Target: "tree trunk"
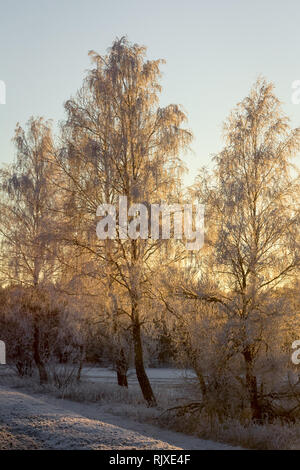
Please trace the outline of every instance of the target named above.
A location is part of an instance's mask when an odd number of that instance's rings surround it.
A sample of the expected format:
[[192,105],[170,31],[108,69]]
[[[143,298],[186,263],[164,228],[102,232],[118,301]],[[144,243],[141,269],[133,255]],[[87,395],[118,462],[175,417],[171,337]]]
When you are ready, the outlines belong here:
[[118,385],[124,387],[128,388],[128,384],[126,372],[125,374],[121,371],[118,368],[117,370],[117,377]]
[[200,387],[202,395],[202,396],[203,401],[206,397],[207,393],[207,389],[205,381],[202,373],[198,367],[196,366],[195,365],[194,369],[196,373],[197,378],[199,382]]
[[157,406],[156,398],[154,394],[149,380],[144,367],[143,352],[141,337],[141,330],[140,326],[139,317],[136,304],[133,307],[133,330],[134,356],[136,373],[139,384],[144,398],[147,402],[148,406],[152,407]]
[[128,366],[127,362],[123,348],[122,348],[120,352],[119,358],[117,359],[116,364],[117,375],[118,385],[121,386],[129,388],[128,387],[127,374]]
[[256,377],[253,372],[253,360],[251,351],[249,347],[244,349],[243,355],[245,360],[246,370],[246,383],[247,389],[249,396],[250,405],[252,412],[252,420],[261,420],[262,416],[262,411],[259,402],[258,398],[257,381]]
[[80,356],[78,370],[77,369],[77,374],[76,378],[77,382],[80,382],[81,378],[81,374],[83,365],[84,355],[84,347],[81,345],[79,349]]
[[48,377],[44,362],[43,361],[40,354],[40,331],[38,321],[35,317],[34,322],[34,332],[33,349],[33,353],[35,362],[39,372],[40,384],[44,384],[48,382]]

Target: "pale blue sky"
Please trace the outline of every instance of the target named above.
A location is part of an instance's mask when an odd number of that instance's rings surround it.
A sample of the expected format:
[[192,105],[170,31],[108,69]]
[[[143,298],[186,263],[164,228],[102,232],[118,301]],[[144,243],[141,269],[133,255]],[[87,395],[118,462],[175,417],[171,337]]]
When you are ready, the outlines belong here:
[[284,109],[291,118],[293,126],[299,125],[300,105],[291,104],[291,85],[294,80],[300,80],[300,60],[299,55],[300,33],[300,0],[184,0],[106,0],[0,0],[1,25],[0,30],[0,79],[7,83],[7,105],[0,105],[0,162],[12,161],[14,151],[10,142],[17,120],[23,125],[31,115],[41,115],[56,121],[64,118],[63,102],[78,89],[89,65],[88,50],[93,49],[103,54],[115,38],[126,34],[130,40],[148,46],[148,58],[164,58],[168,62],[163,67],[163,85],[162,104],[181,103],[189,116],[189,125],[195,136],[193,145],[194,153],[184,158],[191,172],[189,183],[200,166],[209,163],[209,156],[220,148],[222,123],[232,107],[247,94],[251,85],[260,73],[275,82],[277,95],[284,103]]

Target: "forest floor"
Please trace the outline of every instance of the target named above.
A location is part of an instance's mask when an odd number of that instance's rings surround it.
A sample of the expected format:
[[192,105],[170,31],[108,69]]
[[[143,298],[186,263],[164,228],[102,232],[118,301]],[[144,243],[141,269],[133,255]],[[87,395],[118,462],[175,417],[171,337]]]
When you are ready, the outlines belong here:
[[107,413],[102,405],[94,403],[80,403],[47,395],[31,394],[18,391],[10,387],[0,385],[0,449],[131,449],[184,449],[189,450],[196,449],[227,450],[236,448],[227,445],[159,428],[147,423],[140,423],[123,416],[118,416]]

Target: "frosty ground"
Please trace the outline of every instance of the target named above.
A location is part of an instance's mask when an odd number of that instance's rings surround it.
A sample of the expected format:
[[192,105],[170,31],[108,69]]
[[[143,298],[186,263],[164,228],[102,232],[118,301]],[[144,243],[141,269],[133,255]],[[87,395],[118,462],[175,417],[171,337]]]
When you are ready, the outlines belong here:
[[125,449],[200,449],[225,450],[231,447],[218,443],[166,430],[144,423],[139,423],[125,417],[117,416],[107,413],[102,405],[82,403],[78,403],[68,400],[58,399],[48,395],[32,395],[1,385],[0,390],[0,449]]
[[[66,386],[53,380],[53,374],[49,384],[41,386],[36,374],[32,377],[18,377],[14,368],[6,366],[0,366],[0,449],[183,449],[187,450],[200,449],[210,449],[214,450],[243,448],[258,449],[300,449],[300,429],[297,423],[284,425],[281,421],[262,425],[251,423],[244,425],[237,420],[221,422],[210,421],[199,415],[185,416],[176,416],[165,411],[172,407],[199,399],[196,377],[192,371],[173,368],[147,368],[147,372],[156,395],[159,406],[152,408],[147,407],[141,393],[134,370],[128,370],[128,388],[117,386],[116,373],[110,368],[84,366],[80,383],[75,380]],[[60,379],[69,379],[70,365],[55,365],[55,371],[60,373]]]

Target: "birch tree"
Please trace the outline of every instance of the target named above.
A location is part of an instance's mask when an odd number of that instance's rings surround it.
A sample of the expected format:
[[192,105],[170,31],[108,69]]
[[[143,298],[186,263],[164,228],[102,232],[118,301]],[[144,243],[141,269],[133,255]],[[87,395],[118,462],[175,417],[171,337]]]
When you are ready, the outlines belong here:
[[[141,317],[141,309],[151,285],[151,278],[160,266],[158,254],[163,240],[142,239],[138,236],[134,239],[96,240],[96,212],[99,204],[104,203],[118,204],[119,196],[127,196],[128,208],[133,204],[142,202],[147,204],[175,200],[179,191],[182,166],[178,153],[185,148],[191,137],[191,133],[181,127],[187,117],[178,105],[172,105],[162,108],[158,106],[158,95],[161,90],[159,82],[161,60],[145,60],[146,49],[136,44],[132,45],[125,39],[115,40],[106,57],[90,52],[94,67],[89,72],[77,96],[66,103],[67,119],[63,131],[65,149],[59,163],[67,175],[69,184],[66,190],[75,208],[74,213],[81,218],[73,239],[75,247],[85,250],[98,267],[98,273],[93,275],[99,279],[99,287],[105,280],[108,291],[111,315],[123,315],[128,321],[132,336],[136,374],[144,397],[149,405],[155,405],[156,400],[144,367],[141,326],[146,319]],[[127,300],[121,304],[116,293],[116,285],[122,289]]]
[[274,93],[274,85],[259,78],[248,95],[236,108],[225,123],[226,147],[215,157],[216,169],[212,176],[202,173],[199,178],[194,190],[202,202],[206,203],[207,236],[206,240],[210,248],[210,278],[214,285],[197,292],[184,288],[185,296],[218,303],[228,316],[228,321],[231,326],[229,337],[231,348],[244,359],[245,370],[245,383],[254,420],[259,419],[262,412],[255,367],[257,357],[264,344],[264,328],[274,313],[268,301],[276,290],[285,285],[297,274],[299,267],[299,179],[291,164],[291,159],[299,149],[300,141],[300,129],[290,129],[288,118],[283,114],[279,101]]
[[55,190],[49,183],[49,178],[53,176],[54,169],[53,162],[54,149],[50,125],[41,118],[31,118],[28,122],[25,130],[17,124],[14,139],[16,150],[16,159],[14,163],[1,171],[1,223],[0,227],[1,239],[1,266],[2,276],[7,284],[23,287],[27,293],[27,307],[32,314],[34,330],[33,353],[34,359],[39,372],[41,383],[47,382],[47,374],[40,350],[40,323],[42,319],[43,299],[48,303],[45,287],[54,282],[57,266],[54,247],[55,220],[53,214],[53,209],[55,201]]

